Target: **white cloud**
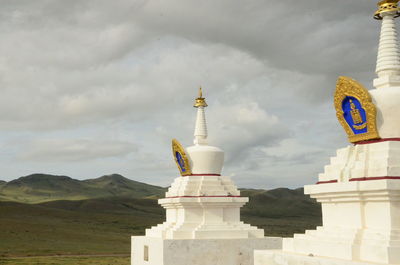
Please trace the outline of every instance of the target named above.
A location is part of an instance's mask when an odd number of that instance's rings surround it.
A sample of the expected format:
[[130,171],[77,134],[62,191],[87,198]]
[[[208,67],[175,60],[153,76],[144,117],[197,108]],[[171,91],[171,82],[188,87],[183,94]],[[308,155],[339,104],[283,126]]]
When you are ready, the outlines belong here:
[[43,162],[79,162],[112,157],[121,157],[137,151],[137,147],[135,144],[127,142],[105,140],[75,139],[71,140],[61,139],[41,139],[32,142],[25,147],[25,151],[19,155],[19,159],[23,160]]
[[276,116],[268,113],[264,110],[260,108],[257,102],[246,102],[230,105],[217,105],[208,111],[210,123],[209,127],[211,127],[210,142],[214,143],[219,146],[223,146],[226,152],[227,162],[232,163],[240,161],[243,163],[247,162],[245,158],[248,153],[255,147],[268,146],[274,145],[281,140],[288,136],[288,129],[279,120]]

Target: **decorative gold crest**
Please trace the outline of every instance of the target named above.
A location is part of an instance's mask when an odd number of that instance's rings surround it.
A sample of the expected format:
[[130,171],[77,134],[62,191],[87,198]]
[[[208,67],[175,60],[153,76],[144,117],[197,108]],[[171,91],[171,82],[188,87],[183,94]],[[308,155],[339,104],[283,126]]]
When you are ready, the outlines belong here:
[[174,158],[179,170],[180,170],[180,174],[183,176],[191,175],[191,170],[188,157],[183,147],[179,142],[178,140],[174,139],[172,141],[172,149]]
[[377,4],[378,6],[378,10],[375,12],[374,17],[374,18],[378,20],[382,20],[383,18],[382,14],[384,13],[391,12],[395,13],[394,17],[399,17],[400,13],[400,11],[398,5],[399,0],[382,0]]
[[349,141],[353,143],[356,142],[380,138],[376,126],[376,108],[367,89],[356,81],[348,77],[338,77],[334,99],[334,103],[338,120],[347,133]]

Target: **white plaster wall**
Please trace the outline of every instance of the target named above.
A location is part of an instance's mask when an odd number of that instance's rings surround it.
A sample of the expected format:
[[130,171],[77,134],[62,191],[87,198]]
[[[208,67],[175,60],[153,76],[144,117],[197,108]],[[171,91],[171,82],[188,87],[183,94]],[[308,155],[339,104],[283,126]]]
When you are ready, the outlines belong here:
[[166,218],[167,222],[172,223],[176,223],[177,221],[177,214],[178,216],[177,211],[179,209],[171,208],[167,208],[166,211]]
[[[164,263],[163,259],[164,255],[164,250],[161,239],[154,238],[136,237],[131,237],[131,265],[136,265],[140,264],[145,265],[163,265]],[[144,247],[146,244],[149,248],[149,261],[144,261]]]
[[369,91],[371,95],[373,102],[377,108],[377,126],[379,134],[381,138],[391,138],[400,137],[400,124],[399,120],[400,106],[400,87],[385,87],[387,88],[374,89]]
[[[281,249],[282,243],[282,238],[273,237],[246,239],[218,239],[172,240],[144,237],[132,237],[132,251],[131,265],[254,265],[253,253],[255,249]],[[142,253],[144,245],[149,245],[149,254],[154,253],[158,256],[151,256],[148,262],[144,261]]]
[[176,178],[166,193],[166,197],[187,196],[240,196],[240,192],[229,177],[225,176],[187,176]]
[[323,227],[345,227],[358,228],[362,226],[362,219],[360,205],[355,202],[348,202],[344,203],[322,203],[323,221]]
[[236,208],[230,207],[224,209],[223,218],[225,221],[229,223],[234,222],[237,220],[240,220],[240,208]]
[[390,211],[391,223],[391,227],[398,230],[399,234],[400,232],[400,200],[398,203],[392,204],[390,206]]
[[400,180],[383,179],[383,180],[355,181],[305,186],[305,192],[322,204],[323,226],[313,230],[309,230],[304,234],[296,234],[293,239],[283,239],[283,251],[320,256],[349,260],[359,260],[384,264],[400,264]]
[[336,156],[331,159],[331,163],[325,167],[324,173],[319,174],[319,181],[327,181],[336,180],[340,182],[345,182],[352,178],[378,177],[393,176],[400,176],[400,141],[387,141],[363,145],[349,146],[338,150]]
[[381,263],[375,263],[355,261],[349,261],[347,260],[322,257],[311,256],[299,254],[280,251],[268,250],[255,250],[254,255],[254,265],[381,265]]
[[388,228],[392,228],[392,217],[393,213],[391,210],[391,204],[387,201],[369,201],[364,203],[364,217],[365,227],[373,229],[377,229],[379,230]]

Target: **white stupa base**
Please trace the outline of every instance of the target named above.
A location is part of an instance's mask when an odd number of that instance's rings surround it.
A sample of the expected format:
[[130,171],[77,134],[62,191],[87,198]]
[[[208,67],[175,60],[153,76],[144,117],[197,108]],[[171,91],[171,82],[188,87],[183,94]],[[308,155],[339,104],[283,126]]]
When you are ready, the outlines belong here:
[[[380,180],[356,181],[305,186],[305,192],[322,204],[323,226],[313,230],[309,230],[304,234],[295,234],[293,238],[284,238],[282,245],[282,252],[257,253],[259,257],[256,265],[269,264],[283,264],[287,265],[294,264],[371,264],[400,264],[400,180],[388,179]],[[308,262],[301,263],[303,259]]]
[[306,234],[296,234],[293,239],[284,239],[283,246],[283,251],[305,255],[325,257],[335,258],[340,260],[359,261],[370,262],[378,264],[400,264],[400,248],[398,238],[396,231],[391,232],[382,230],[362,229],[336,227],[325,228],[319,226],[317,230],[306,231]]
[[[319,183],[336,181],[339,182],[345,182],[363,178],[372,178],[390,176],[400,176],[400,141],[384,141],[386,142],[381,142],[359,145],[351,145],[337,150],[336,156],[330,159],[330,164],[325,167],[324,173],[319,174]],[[397,121],[396,124],[400,124]]]
[[167,209],[167,220],[163,223],[146,230],[146,236],[159,238],[172,239],[206,239],[215,238],[219,239],[230,238],[264,238],[264,230],[244,223],[240,219],[240,208],[244,203],[248,201],[248,198],[238,197],[197,197],[195,198],[170,198],[160,199],[160,203]]
[[248,197],[241,197],[239,191],[229,177],[216,175],[192,175],[190,176],[176,178],[166,193],[166,198],[159,199],[159,204],[166,209],[166,221],[146,230],[145,236],[139,237],[132,237],[132,264],[137,265],[247,265],[253,265],[253,249],[280,249],[282,245],[282,238],[264,238],[264,230],[240,221],[240,208],[248,201]]
[[209,239],[252,238],[264,238],[264,230],[244,223],[240,219],[240,208],[248,201],[248,197],[240,197],[240,193],[229,177],[223,176],[188,176],[176,178],[166,194],[166,198],[160,199],[159,204],[166,209],[166,221],[163,223],[146,230],[146,236],[155,238],[172,239]]
[[253,265],[254,261],[253,256],[254,250],[281,249],[282,243],[282,239],[277,237],[253,238],[241,239],[170,239],[153,238],[146,236],[132,236],[131,265]]
[[357,261],[353,261],[335,258],[307,255],[295,253],[288,252],[279,250],[255,250],[254,255],[254,265],[375,265],[373,264],[380,265],[383,263],[376,263]]

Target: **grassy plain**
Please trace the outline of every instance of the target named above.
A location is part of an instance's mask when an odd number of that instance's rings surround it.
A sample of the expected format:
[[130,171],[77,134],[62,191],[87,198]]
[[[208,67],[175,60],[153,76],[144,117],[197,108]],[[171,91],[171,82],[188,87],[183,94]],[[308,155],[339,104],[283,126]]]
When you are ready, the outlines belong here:
[[160,222],[164,217],[162,209],[158,206],[155,200],[115,198],[111,199],[97,199],[81,201],[60,201],[43,204],[34,205],[11,202],[0,202],[0,256],[56,255],[61,254],[127,254],[130,250],[130,235],[136,235],[143,234],[145,229]]
[[[164,218],[164,210],[158,205],[156,200],[146,199],[114,198],[105,198],[79,201],[57,201],[38,204],[25,204],[13,202],[0,202],[0,257],[13,256],[76,254],[128,254],[130,249],[130,236],[143,234],[145,229],[162,222]],[[251,196],[255,199],[243,208],[242,220],[265,229],[266,235],[275,236],[291,236],[295,233],[303,233],[305,229],[312,229],[321,223],[320,211],[319,206],[312,202],[293,202],[295,198],[285,195],[285,199],[278,197],[271,197],[267,194],[263,193]],[[286,206],[290,202],[299,209],[297,213]],[[282,204],[274,211],[278,203]]]
[[35,257],[13,258],[0,258],[0,264],[3,265],[130,265],[130,257],[107,257],[101,256],[103,257]]

